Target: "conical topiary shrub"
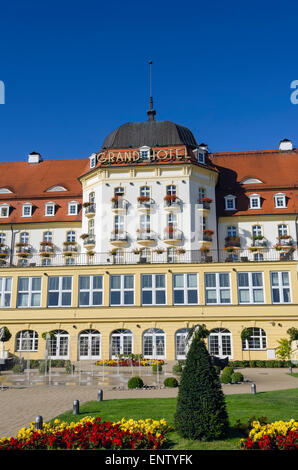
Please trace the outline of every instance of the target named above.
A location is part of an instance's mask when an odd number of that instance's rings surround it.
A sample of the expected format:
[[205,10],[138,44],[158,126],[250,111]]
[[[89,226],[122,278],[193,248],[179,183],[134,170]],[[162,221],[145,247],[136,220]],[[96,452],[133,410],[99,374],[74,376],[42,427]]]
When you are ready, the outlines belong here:
[[188,439],[204,441],[218,439],[224,437],[228,429],[228,418],[225,405],[225,401],[218,375],[212,363],[203,339],[209,335],[204,325],[192,329],[191,333],[192,337],[192,341],[188,352],[185,366],[182,373],[179,390],[175,418],[175,425],[176,429],[181,436]]

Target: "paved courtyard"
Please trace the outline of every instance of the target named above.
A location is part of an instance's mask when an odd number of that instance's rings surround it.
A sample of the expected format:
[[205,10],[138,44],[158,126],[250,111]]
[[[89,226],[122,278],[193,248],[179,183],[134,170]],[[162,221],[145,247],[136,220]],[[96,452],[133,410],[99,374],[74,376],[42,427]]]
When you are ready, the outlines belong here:
[[[17,388],[8,388],[0,389],[1,418],[0,425],[0,437],[7,436],[14,436],[20,428],[26,426],[39,415],[43,416],[44,421],[48,421],[62,412],[72,409],[74,400],[79,400],[80,404],[92,400],[97,400],[98,389],[102,389],[104,394],[104,400],[127,398],[146,398],[173,397],[177,396],[178,389],[166,389],[128,390],[115,390],[111,385],[103,387],[102,383],[94,384],[90,385],[53,385],[49,386],[45,385],[36,385],[31,387]],[[251,393],[251,384],[255,382],[257,392],[261,392],[275,390],[298,388],[298,378],[287,375],[288,369],[239,369],[244,375],[245,382],[241,384],[233,384],[223,385],[224,394]],[[144,383],[150,385],[150,376],[144,378]],[[292,372],[298,372],[297,368]]]

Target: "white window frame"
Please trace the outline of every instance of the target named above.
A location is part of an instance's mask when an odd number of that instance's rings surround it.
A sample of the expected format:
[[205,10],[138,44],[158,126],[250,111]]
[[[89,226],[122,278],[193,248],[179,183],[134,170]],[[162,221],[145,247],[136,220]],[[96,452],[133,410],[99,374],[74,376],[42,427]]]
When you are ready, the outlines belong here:
[[237,231],[237,226],[230,225],[228,226],[227,227],[227,237],[236,237],[238,236]]
[[[286,195],[282,193],[278,193],[274,195],[275,207],[276,208],[286,208]],[[281,201],[281,204],[279,204],[279,201]]]
[[[104,276],[102,275],[80,275],[79,277],[78,292],[78,305],[83,308],[86,307],[98,307],[103,306],[104,298]],[[89,294],[89,304],[81,304],[80,299],[80,293],[83,292],[88,292]],[[89,288],[80,288],[80,278],[82,278],[83,277],[89,277]],[[93,301],[93,293],[101,293],[101,303],[99,304],[94,304]],[[94,288],[93,286],[93,282],[95,277],[100,277],[101,279],[101,288]]]
[[286,224],[280,224],[277,226],[278,234],[279,237],[285,235],[289,235],[288,225]]
[[[173,273],[173,305],[198,305],[199,303],[199,286],[198,282],[199,282],[197,273]],[[189,291],[193,291],[196,290],[197,297],[197,301],[195,302],[188,302],[188,295]],[[175,291],[183,291],[183,294],[184,302],[175,302]],[[188,286],[188,277],[189,275],[194,276],[196,276],[196,288]],[[175,287],[175,277],[178,276],[183,276],[183,287]]]
[[[228,195],[224,197],[225,203],[225,210],[236,210],[236,196],[232,195]],[[231,207],[229,207],[229,202],[233,202],[232,203]]]
[[[163,273],[153,274],[149,273],[151,274],[142,274],[141,277],[141,301],[143,306],[154,305],[166,305],[167,303],[167,299],[166,292],[167,294],[166,283],[166,275]],[[143,300],[143,292],[149,292],[147,291],[152,292],[152,302],[150,303],[144,303]],[[163,303],[157,303],[156,298],[156,296],[157,292],[164,292],[164,299],[165,299]],[[151,286],[148,287],[144,287],[143,282],[144,276],[151,276]],[[164,287],[162,287],[156,286],[157,282],[157,276],[163,276],[164,280]]]
[[[256,194],[251,194],[253,195],[249,195],[250,205],[250,209],[261,209],[261,199],[260,195]],[[254,205],[254,203],[256,200],[256,205]]]
[[[127,306],[134,305],[135,303],[135,276],[130,274],[116,274],[110,276],[110,306]],[[133,292],[133,303],[128,304],[124,302],[125,296],[125,292]],[[120,288],[112,288],[112,277],[120,277]],[[120,303],[112,303],[112,292],[120,292]],[[133,288],[129,287],[129,288],[125,287],[125,276],[128,276],[133,278]]]
[[66,241],[69,242],[76,242],[76,232],[72,230],[70,230],[66,232]]
[[[239,305],[256,304],[264,304],[265,302],[265,298],[264,277],[264,273],[262,272],[239,272],[239,270],[237,274],[238,294],[238,301]],[[253,274],[261,274],[262,280],[262,286],[253,286]],[[248,285],[246,286],[240,286],[239,283],[239,275],[241,275],[242,274],[247,274],[248,276]],[[240,299],[240,292],[241,290],[245,290],[249,292],[249,301],[247,302],[241,302]],[[254,301],[254,292],[257,291],[262,291],[263,295],[263,301],[259,302]]]
[[258,236],[263,235],[263,230],[261,225],[257,224],[256,224],[252,226],[252,236]]
[[55,215],[55,208],[56,204],[53,202],[49,202],[45,204],[45,216],[50,217],[56,216]]
[[[18,279],[17,300],[17,308],[39,308],[41,307],[42,299],[42,277],[40,276],[34,276],[30,277],[24,276],[20,276]],[[28,290],[20,291],[19,288],[19,283],[20,279],[28,279]],[[28,305],[20,305],[19,302],[19,295],[21,294],[25,294],[27,293],[28,295]],[[32,283],[33,279],[40,279],[40,290],[32,290]],[[32,305],[32,298],[34,294],[39,294],[40,296],[40,300],[39,305]]]
[[[68,215],[70,216],[77,215],[78,213],[78,202],[74,201],[72,201],[68,203]],[[74,208],[74,212],[71,212],[71,208]]]
[[[205,288],[205,301],[206,305],[231,305],[232,303],[232,294],[231,281],[231,277],[230,273],[226,272],[217,273],[209,272],[204,274]],[[207,292],[212,290],[215,291],[216,295],[216,302],[207,302]],[[230,301],[228,302],[221,302],[221,295],[220,297],[221,292],[227,290],[229,290],[229,294]],[[206,278],[210,275],[215,275],[215,286],[209,287],[207,287]],[[229,282],[229,286],[220,286],[220,279],[221,275],[223,275],[228,276]]]
[[[19,352],[37,352],[38,350],[38,335],[36,331],[32,330],[22,330],[17,333],[16,338],[16,351]],[[32,337],[25,337],[24,333],[32,333],[30,332],[34,333]],[[31,346],[28,348],[23,346],[27,341],[30,345]]]
[[142,160],[150,160],[150,147],[146,146],[143,146],[139,148],[139,153],[141,161]]
[[[73,295],[72,294],[73,280],[73,276],[49,276],[48,281],[48,293],[47,304],[48,308],[67,308],[72,307],[72,299]],[[58,292],[58,304],[56,305],[49,305],[49,294],[54,292]],[[62,305],[62,301],[63,293],[69,293],[71,294],[70,299],[70,304],[66,305]],[[58,278],[59,280],[58,285],[58,289],[50,289],[50,279],[53,278]],[[71,280],[71,285],[70,289],[62,289],[63,285],[63,278],[70,278]]]
[[9,216],[9,211],[10,205],[8,204],[4,204],[0,205],[0,218],[8,218]]
[[6,233],[4,232],[0,232],[0,244],[5,245],[6,241]]
[[[1,275],[0,280],[1,280],[0,287],[0,308],[9,308],[11,307],[12,287],[13,280],[12,277],[2,277]],[[9,305],[5,305],[5,299],[9,294]],[[10,288],[11,289],[7,288],[7,283],[9,283],[10,281]]]
[[[288,271],[271,271],[270,274],[271,295],[272,297],[272,304],[288,304],[292,303],[292,298],[291,283],[290,272]],[[273,290],[278,290],[279,292],[279,297],[280,301],[278,302],[274,301]],[[289,291],[289,302],[285,302],[284,299],[284,289],[288,289]],[[272,282],[273,274],[277,274],[278,276],[278,285],[274,286]],[[287,272],[288,278],[288,284],[283,284],[283,274]]]
[[90,166],[90,168],[95,168],[96,164],[96,154],[92,154],[89,158]]
[[29,232],[24,231],[20,233],[19,238],[20,243],[23,243],[28,244],[29,242],[29,236],[30,238]]
[[[22,207],[22,217],[32,217],[32,203],[24,203]],[[29,213],[27,214],[25,214],[27,208],[28,210],[29,208]]]
[[[266,350],[267,348],[267,336],[265,331],[261,328],[256,327],[252,327],[252,334],[250,339],[248,339],[242,340],[242,350]],[[253,342],[255,338],[259,338],[260,340],[260,347],[254,347],[253,343],[251,348],[250,346],[250,342],[254,343]],[[264,338],[265,340],[265,346],[264,343]],[[259,330],[258,332],[255,330]],[[261,333],[264,332],[264,334]]]

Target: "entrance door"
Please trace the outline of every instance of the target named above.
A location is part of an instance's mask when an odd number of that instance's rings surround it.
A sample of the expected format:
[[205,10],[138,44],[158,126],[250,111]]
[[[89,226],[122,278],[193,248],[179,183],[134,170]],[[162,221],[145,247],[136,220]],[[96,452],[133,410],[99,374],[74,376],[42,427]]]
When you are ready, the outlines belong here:
[[61,330],[57,330],[52,333],[54,333],[54,337],[50,339],[49,344],[49,359],[68,359],[69,355],[69,334],[65,331]]
[[144,332],[143,341],[143,354],[145,358],[152,359],[156,359],[165,360],[165,334],[163,330],[153,328]]
[[191,329],[186,328],[177,331],[175,336],[176,350],[176,359],[179,360],[186,360],[187,350],[188,352],[187,337],[190,330]]
[[100,358],[100,333],[96,330],[85,330],[80,334],[79,339],[79,359],[85,360],[95,360]]
[[229,357],[227,358],[232,359],[232,354],[231,335],[230,331],[226,329],[219,328],[217,329],[211,330],[209,337],[209,354],[221,358]]

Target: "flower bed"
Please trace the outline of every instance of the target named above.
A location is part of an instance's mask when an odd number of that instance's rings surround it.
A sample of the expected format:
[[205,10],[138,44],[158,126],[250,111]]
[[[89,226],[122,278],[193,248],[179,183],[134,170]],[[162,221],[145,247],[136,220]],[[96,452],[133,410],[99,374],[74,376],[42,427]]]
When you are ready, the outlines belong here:
[[106,360],[100,360],[96,362],[96,365],[103,365],[113,367],[120,365],[118,366],[122,367],[131,367],[131,365],[134,367],[140,366],[142,367],[156,365],[158,364],[163,365],[165,361],[161,360],[156,360],[142,359],[138,360],[126,358],[127,359],[120,359],[118,362],[116,359]]
[[136,421],[123,419],[117,423],[109,422],[101,422],[100,418],[85,417],[76,423],[73,422],[69,424],[56,419],[53,424],[43,424],[43,428],[40,430],[35,429],[33,421],[28,428],[22,428],[16,437],[4,438],[0,439],[0,450],[25,450],[44,449],[48,450],[67,449],[75,450],[92,449],[158,449],[162,447],[165,441],[164,434],[170,430],[169,426],[165,420],[156,421],[149,419]]
[[254,421],[248,437],[240,440],[240,447],[246,450],[260,449],[261,450],[298,450],[298,422],[293,419],[288,422],[282,421],[278,421],[268,424],[261,425],[259,421]]

